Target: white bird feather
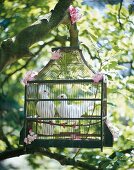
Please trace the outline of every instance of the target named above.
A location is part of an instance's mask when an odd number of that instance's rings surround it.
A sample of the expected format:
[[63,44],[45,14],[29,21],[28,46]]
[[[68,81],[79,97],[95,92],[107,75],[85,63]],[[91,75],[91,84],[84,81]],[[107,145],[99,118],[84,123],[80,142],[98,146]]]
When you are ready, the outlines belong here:
[[54,133],[54,125],[46,124],[44,122],[42,128],[43,134],[48,135],[53,135]]
[[[60,117],[67,118],[80,118],[84,113],[88,111],[89,104],[86,101],[79,105],[77,104],[68,104],[67,101],[61,101],[61,103],[57,108],[58,114],[59,112]],[[60,99],[67,99],[67,96],[65,94],[61,94],[57,97]]]
[[[38,101],[36,105],[37,114],[42,118],[53,118],[55,114],[55,107],[53,101]],[[52,135],[54,133],[54,129],[53,125],[43,123],[42,129],[44,134],[47,135]],[[41,85],[39,89],[40,100],[41,99],[49,99],[49,92],[47,88],[42,85]],[[47,121],[49,120],[44,120],[48,122],[51,120]]]

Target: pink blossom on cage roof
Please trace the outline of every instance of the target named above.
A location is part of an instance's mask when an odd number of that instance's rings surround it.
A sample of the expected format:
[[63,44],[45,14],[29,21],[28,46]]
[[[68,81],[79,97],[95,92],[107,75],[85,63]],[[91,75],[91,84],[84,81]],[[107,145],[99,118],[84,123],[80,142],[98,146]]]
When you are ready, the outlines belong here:
[[62,57],[61,56],[60,50],[56,50],[58,51],[54,51],[53,50],[51,59],[53,60],[57,60]]
[[70,15],[71,21],[72,25],[73,24],[80,20],[82,16],[80,8],[76,7],[73,7],[71,4],[68,10]]
[[104,74],[100,72],[96,73],[93,77],[93,81],[94,83],[98,83],[99,81],[103,79]]
[[25,73],[23,80],[22,78],[22,83],[25,85],[29,84],[26,82],[29,81],[34,80],[34,78],[38,73],[32,70],[30,70],[26,72],[26,75]]

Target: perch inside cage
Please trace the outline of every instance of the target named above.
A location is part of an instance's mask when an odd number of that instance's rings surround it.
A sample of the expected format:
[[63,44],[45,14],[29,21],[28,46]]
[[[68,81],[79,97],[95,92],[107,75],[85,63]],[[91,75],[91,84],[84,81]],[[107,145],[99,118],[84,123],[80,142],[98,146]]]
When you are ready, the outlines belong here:
[[54,50],[60,50],[60,58],[57,60],[51,60],[51,64],[46,67],[42,69],[35,81],[29,81],[25,88],[25,121],[22,135],[21,136],[21,143],[27,143],[26,147],[62,147],[95,148],[103,148],[103,146],[112,146],[113,142],[112,134],[108,127],[106,123],[106,115],[107,117],[106,108],[107,105],[106,100],[106,83],[103,79],[96,84],[88,77],[91,77],[91,73],[88,66],[82,54],[82,51],[77,48],[72,48],[67,47],[63,48],[53,49]]

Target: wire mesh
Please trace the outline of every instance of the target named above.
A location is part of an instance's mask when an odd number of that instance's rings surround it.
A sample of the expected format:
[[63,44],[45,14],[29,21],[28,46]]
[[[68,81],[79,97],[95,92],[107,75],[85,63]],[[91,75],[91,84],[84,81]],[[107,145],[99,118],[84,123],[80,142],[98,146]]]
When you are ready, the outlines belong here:
[[[103,142],[103,121],[106,116],[106,85],[103,80],[96,84],[94,84],[92,80],[88,78],[91,77],[91,72],[88,67],[85,60],[83,60],[83,56],[81,50],[74,48],[60,48],[61,58],[55,61],[52,61],[50,65],[45,69],[41,73],[37,80],[33,81],[29,81],[26,87],[25,104],[25,131],[30,128],[32,128],[33,132],[37,134],[37,141],[44,142],[39,145],[52,146],[58,147],[59,145],[67,147],[98,147],[102,148]],[[54,51],[59,49],[53,49]],[[25,132],[25,137],[27,134]]]
[[27,87],[26,102],[26,118],[27,122],[31,122],[30,124],[30,128],[32,127],[33,131],[38,135],[38,139],[47,140],[71,140],[75,141],[86,140],[90,141],[101,140],[102,126],[101,122],[102,118],[101,110],[102,104],[101,106],[102,98],[102,82],[96,85],[90,80],[51,80],[41,81],[37,80],[35,81],[31,81]]
[[[47,80],[66,79],[85,79],[91,77],[91,72],[87,66],[84,63],[82,59],[83,58],[81,50],[80,50],[76,48],[71,48],[63,47],[65,48],[60,48],[60,49],[61,58],[55,61],[51,64],[51,67],[48,67],[47,70],[44,71],[44,74],[43,72],[41,77],[40,75],[40,79]],[[54,51],[59,49],[58,47],[58,49],[54,49]]]

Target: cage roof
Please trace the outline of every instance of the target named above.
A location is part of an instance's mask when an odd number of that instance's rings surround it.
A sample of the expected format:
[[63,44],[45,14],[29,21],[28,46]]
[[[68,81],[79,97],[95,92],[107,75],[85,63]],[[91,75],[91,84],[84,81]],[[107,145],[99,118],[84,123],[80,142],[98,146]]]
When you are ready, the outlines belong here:
[[93,73],[95,73],[91,66],[89,66],[82,53],[82,50],[77,47],[57,47],[59,48],[54,48],[53,47],[52,52],[56,52],[60,53],[60,58],[56,60],[52,59],[50,59],[50,60],[46,66],[41,70],[36,78],[38,80],[43,80],[43,79],[47,80],[64,79],[85,79],[90,78]]

